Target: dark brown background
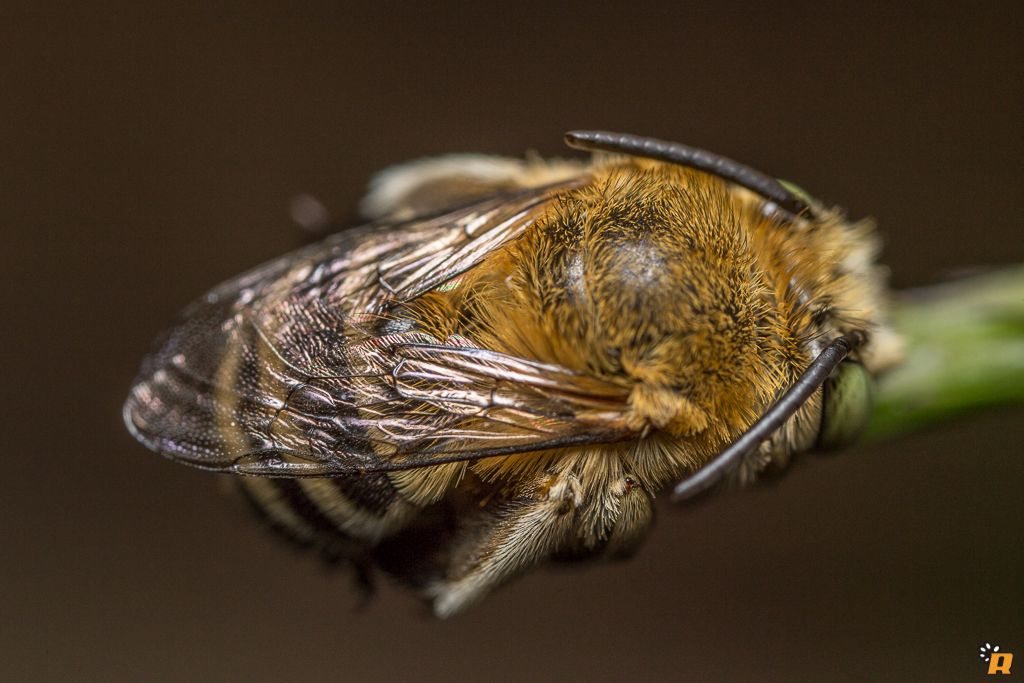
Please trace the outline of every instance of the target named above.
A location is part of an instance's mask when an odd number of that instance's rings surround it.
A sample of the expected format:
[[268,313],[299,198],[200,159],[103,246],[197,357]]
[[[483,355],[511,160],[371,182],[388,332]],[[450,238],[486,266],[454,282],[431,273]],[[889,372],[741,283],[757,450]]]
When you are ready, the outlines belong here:
[[752,10],[742,3],[717,2],[710,11],[531,6],[363,9],[326,3],[298,9],[265,1],[258,10],[110,7],[101,14],[67,8],[0,10],[0,206],[3,228],[3,493],[0,505],[0,668],[14,679],[181,680],[865,680],[983,678],[977,647],[988,640],[1015,651],[1024,675],[1023,412],[1009,409],[800,468],[776,488],[726,497],[697,510],[661,509],[660,525],[639,557],[624,565],[535,573],[448,623],[425,619],[409,597],[389,587],[361,614],[346,582],[271,541],[220,488],[217,477],[160,460],[134,443],[120,424],[120,406],[141,355],[180,306],[216,282],[295,246],[303,239],[286,217],[289,196],[308,191],[347,217],[373,170],[410,157],[454,151],[561,154],[560,133],[573,127],[598,127],[675,138],[725,153],[801,183],[820,196],[878,218],[887,237],[886,258],[900,287],[937,281],[955,267],[1023,261],[1021,207],[1024,101],[1020,3],[978,3],[819,13],[813,4]]

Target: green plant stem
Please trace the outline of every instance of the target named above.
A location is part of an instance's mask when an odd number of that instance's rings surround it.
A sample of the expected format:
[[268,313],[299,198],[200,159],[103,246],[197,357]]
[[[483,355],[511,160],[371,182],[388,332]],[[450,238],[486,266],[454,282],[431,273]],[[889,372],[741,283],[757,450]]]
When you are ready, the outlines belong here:
[[1024,402],[1024,265],[1010,268],[942,285],[906,292],[898,300],[892,314],[893,327],[906,339],[905,361],[880,379],[874,409],[866,437],[872,440],[900,435],[986,407]]

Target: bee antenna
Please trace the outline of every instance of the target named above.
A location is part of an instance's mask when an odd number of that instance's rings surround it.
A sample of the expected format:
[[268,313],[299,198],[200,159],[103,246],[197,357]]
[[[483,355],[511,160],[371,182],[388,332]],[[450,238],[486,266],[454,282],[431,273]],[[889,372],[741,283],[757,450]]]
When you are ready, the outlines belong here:
[[864,341],[865,335],[859,331],[853,331],[849,335],[837,338],[821,351],[797,380],[751,427],[710,462],[692,475],[676,484],[672,494],[673,503],[689,499],[713,486],[738,465],[750,453],[766,440],[794,414],[826,380],[847,355]]
[[762,172],[723,156],[701,149],[673,142],[640,136],[602,131],[572,131],[565,134],[565,142],[570,147],[582,150],[616,152],[677,164],[699,170],[719,177],[755,192],[795,216],[805,212],[812,213],[808,205],[776,179]]

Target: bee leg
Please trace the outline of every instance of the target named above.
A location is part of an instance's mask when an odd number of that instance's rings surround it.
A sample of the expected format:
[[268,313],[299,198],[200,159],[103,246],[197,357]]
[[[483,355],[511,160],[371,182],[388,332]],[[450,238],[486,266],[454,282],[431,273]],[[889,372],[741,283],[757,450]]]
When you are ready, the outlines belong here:
[[327,538],[319,549],[319,557],[325,567],[329,570],[339,567],[346,566],[351,569],[351,583],[357,593],[358,601],[355,607],[358,611],[365,608],[376,594],[376,586],[370,549],[363,545],[346,544]]
[[355,606],[355,611],[361,611],[366,609],[371,603],[376,594],[376,587],[375,578],[369,561],[363,558],[357,560],[353,560],[353,583],[356,589],[358,596],[358,600]]
[[447,617],[482,597],[495,587],[548,557],[567,542],[575,531],[574,513],[582,501],[582,490],[574,474],[546,474],[520,486],[512,494],[492,502],[462,527],[454,538],[443,579],[428,586],[427,593],[433,600],[433,611],[437,617]]
[[[551,559],[562,562],[602,561],[627,559],[634,555],[645,539],[653,523],[654,515],[653,497],[633,475],[626,473],[608,480],[603,495],[594,496],[588,505],[591,510],[596,506],[605,512],[591,518],[591,524],[580,523],[574,542],[558,549]],[[580,517],[588,518],[585,510]]]
[[360,212],[369,219],[387,218],[402,219],[437,211],[502,191],[511,191],[550,184],[578,175],[585,169],[583,162],[566,160],[544,160],[534,154],[522,159],[476,154],[455,154],[409,161],[383,170],[371,180],[369,191],[360,204]]

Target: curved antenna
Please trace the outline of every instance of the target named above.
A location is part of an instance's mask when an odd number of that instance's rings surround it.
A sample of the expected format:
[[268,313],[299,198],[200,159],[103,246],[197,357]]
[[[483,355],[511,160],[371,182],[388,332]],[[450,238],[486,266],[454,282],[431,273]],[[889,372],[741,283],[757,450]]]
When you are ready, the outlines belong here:
[[713,486],[789,419],[825,381],[848,354],[863,342],[865,335],[859,331],[853,331],[847,336],[840,337],[833,341],[817,356],[803,373],[775,404],[744,433],[710,462],[692,475],[676,484],[672,496],[673,503],[689,499]]
[[693,168],[719,177],[748,189],[775,203],[783,209],[795,216],[804,212],[812,213],[808,205],[774,178],[762,172],[723,156],[701,149],[673,142],[633,135],[598,131],[572,131],[565,134],[565,141],[568,146],[581,150],[616,152],[663,161]]

